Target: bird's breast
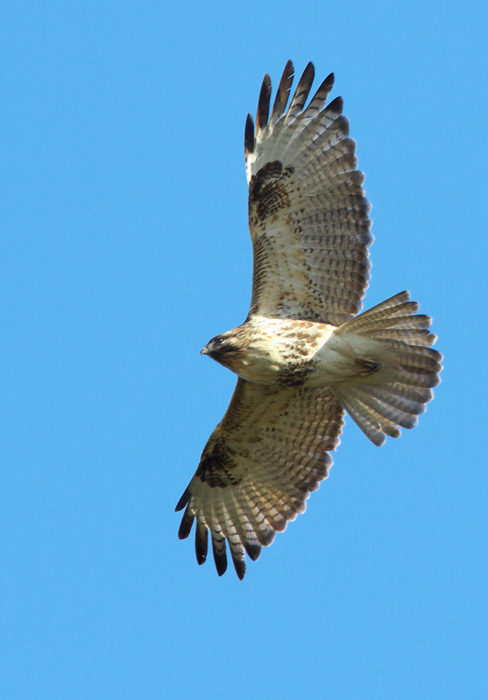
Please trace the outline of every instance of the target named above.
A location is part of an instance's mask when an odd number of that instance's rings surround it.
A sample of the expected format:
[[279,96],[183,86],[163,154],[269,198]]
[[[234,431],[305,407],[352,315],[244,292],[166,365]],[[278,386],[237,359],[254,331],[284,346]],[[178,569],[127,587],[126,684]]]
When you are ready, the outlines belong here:
[[233,356],[231,369],[243,379],[259,383],[292,386],[304,384],[316,370],[315,356],[335,327],[320,323],[297,320],[264,319],[256,322],[249,323],[247,341],[240,352]]

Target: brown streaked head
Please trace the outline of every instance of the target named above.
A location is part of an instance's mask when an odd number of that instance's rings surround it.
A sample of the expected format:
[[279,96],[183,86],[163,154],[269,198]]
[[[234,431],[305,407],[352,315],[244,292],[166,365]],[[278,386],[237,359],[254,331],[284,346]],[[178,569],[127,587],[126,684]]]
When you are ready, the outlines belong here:
[[242,349],[242,345],[239,341],[238,337],[231,331],[217,336],[216,336],[210,340],[206,346],[201,351],[201,355],[207,355],[225,366],[228,366],[232,364],[232,357],[235,357]]

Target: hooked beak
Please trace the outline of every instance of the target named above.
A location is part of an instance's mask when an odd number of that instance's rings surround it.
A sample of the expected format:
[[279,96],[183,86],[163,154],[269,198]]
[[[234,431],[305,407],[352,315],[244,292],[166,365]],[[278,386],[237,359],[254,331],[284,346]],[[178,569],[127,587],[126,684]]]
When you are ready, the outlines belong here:
[[209,352],[207,348],[207,346],[206,346],[201,350],[200,355],[203,356],[209,354]]

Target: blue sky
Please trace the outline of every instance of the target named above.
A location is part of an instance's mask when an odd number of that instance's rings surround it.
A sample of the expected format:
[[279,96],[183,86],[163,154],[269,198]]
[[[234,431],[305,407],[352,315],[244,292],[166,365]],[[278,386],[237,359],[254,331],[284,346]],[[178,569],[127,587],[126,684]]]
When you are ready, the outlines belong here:
[[[487,220],[486,215],[487,5],[481,2],[270,3],[239,1],[166,6],[159,2],[10,3],[2,12],[3,109],[1,116],[2,227],[0,262],[2,481],[1,490],[1,695],[9,700],[212,698],[449,699],[486,697],[487,566],[486,561],[486,303]],[[178,542],[175,504],[196,468],[203,445],[228,404],[235,380],[228,371],[198,354],[209,338],[240,323],[247,313],[252,275],[243,153],[244,116],[255,109],[262,76],[268,71],[276,85],[288,57],[299,72],[313,59],[318,78],[336,72],[334,96],[342,94],[374,212],[373,274],[366,308],[407,287],[433,319],[445,361],[443,381],[417,429],[376,449],[349,420],[330,477],[310,499],[306,515],[299,517],[239,582],[231,570],[219,580],[211,563],[197,567],[191,541]]]

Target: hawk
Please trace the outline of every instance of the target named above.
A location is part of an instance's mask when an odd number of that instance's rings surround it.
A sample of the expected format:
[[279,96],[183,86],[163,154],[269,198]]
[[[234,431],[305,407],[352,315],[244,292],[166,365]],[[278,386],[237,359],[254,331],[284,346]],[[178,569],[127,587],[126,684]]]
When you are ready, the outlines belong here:
[[205,445],[197,471],[175,508],[184,511],[178,537],[187,538],[195,521],[196,562],[206,562],[209,531],[217,573],[222,576],[227,567],[226,541],[239,579],[246,571],[245,552],[253,561],[304,508],[307,497],[327,476],[342,430],[345,410],[375,446],[384,444],[385,436],[398,437],[401,428],[413,428],[438,384],[442,355],[430,347],[437,339],[429,330],[432,318],[416,313],[419,307],[405,290],[361,314],[361,301],[369,281],[370,207],[363,189],[364,174],[356,169],[355,141],[349,138],[349,122],[342,114],[343,103],[340,96],[325,104],[335,79],[331,73],[306,105],[315,73],[309,62],[289,102],[294,73],[292,61],[287,61],[270,114],[271,80],[266,74],[260,92],[255,126],[250,114],[245,125],[245,156],[249,195],[249,225],[253,248],[253,279],[250,311],[243,324],[212,339],[201,351],[237,374],[237,384],[228,409]]

